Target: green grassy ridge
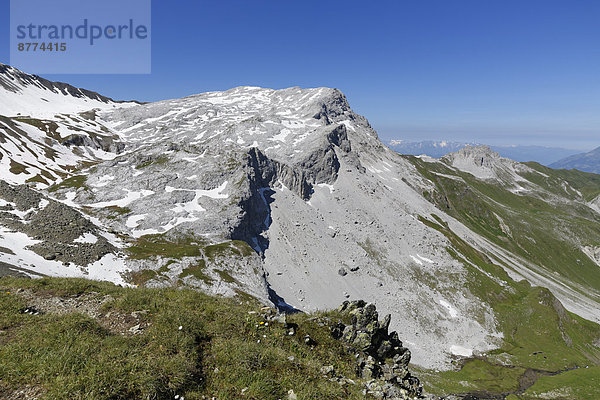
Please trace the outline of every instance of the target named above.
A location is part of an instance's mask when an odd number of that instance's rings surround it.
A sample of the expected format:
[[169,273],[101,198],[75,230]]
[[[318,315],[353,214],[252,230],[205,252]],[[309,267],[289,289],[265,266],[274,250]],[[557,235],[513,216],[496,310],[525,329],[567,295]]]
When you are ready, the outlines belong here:
[[126,249],[131,259],[145,259],[157,256],[178,259],[185,257],[199,257],[204,256],[209,259],[213,259],[221,256],[232,255],[242,257],[246,257],[254,254],[254,250],[245,242],[238,240],[227,240],[221,243],[211,244],[205,239],[201,237],[192,236],[178,237],[169,237],[164,234],[153,234],[142,236],[134,240],[128,248]]
[[415,369],[415,372],[426,385],[426,389],[431,392],[440,394],[459,393],[467,393],[480,391],[487,391],[497,393],[505,393],[519,390],[519,378],[525,373],[525,368],[518,367],[510,368],[494,365],[479,359],[474,359],[464,364],[458,371],[452,371],[434,372],[429,370]]
[[[153,235],[145,235],[133,241],[126,251],[131,259],[151,259],[158,256],[169,260],[158,270],[146,269],[130,273],[130,281],[138,286],[142,286],[152,279],[159,280],[167,278],[164,273],[168,272],[168,266],[186,257],[196,258],[196,263],[184,269],[178,277],[182,279],[191,276],[208,284],[212,284],[213,280],[206,273],[207,266],[217,266],[212,262],[221,257],[235,257],[239,258],[248,257],[256,252],[245,242],[237,240],[227,240],[220,243],[210,244],[204,238],[191,236],[170,238],[163,234],[155,234]],[[236,282],[224,265],[219,265],[219,268],[212,268],[224,282],[231,283]]]
[[173,238],[168,237],[164,234],[151,234],[142,236],[134,240],[126,250],[131,259],[146,259],[158,256],[167,258],[180,259],[184,257],[198,257],[202,256],[201,248],[208,245],[205,239],[189,236],[185,237]]
[[[554,193],[565,195],[565,191],[562,188],[561,182],[564,181],[568,183],[570,187],[578,191],[582,194],[584,200],[591,201],[600,194],[600,175],[573,169],[569,170],[561,169],[554,169],[547,167],[535,162],[526,162],[525,165],[548,176],[548,177],[538,174],[521,174],[527,179],[537,184]],[[580,196],[576,193],[572,193],[573,198],[577,198]]]
[[[421,220],[446,235],[452,245],[448,250],[452,256],[463,262],[468,271],[467,284],[472,292],[490,305],[496,315],[499,329],[505,334],[500,348],[478,358],[467,360],[458,370],[440,373],[429,371],[420,374],[428,391],[440,394],[478,392],[507,393],[519,389],[519,381],[528,368],[552,371],[600,364],[600,349],[592,344],[600,337],[600,326],[566,311],[546,289],[531,287],[525,282],[515,282],[508,278],[499,259],[492,259],[474,249],[456,235],[437,217],[433,221]],[[582,203],[583,199],[573,190],[564,191],[561,182],[565,179],[572,188],[580,191],[585,199],[594,198],[598,189],[597,175],[563,171],[556,175],[545,169],[540,170],[551,177],[545,180],[538,174],[527,175],[535,185],[566,200],[561,203],[548,203],[549,195],[520,196],[511,192],[501,185],[482,181],[467,173],[455,171],[440,163],[425,163],[415,157],[407,157],[423,175],[434,183],[436,190],[425,195],[442,210],[460,220],[473,230],[500,246],[526,259],[543,266],[585,286],[599,288],[600,276],[598,266],[579,250],[578,244],[596,245],[600,239],[600,226],[598,216]],[[561,375],[540,378],[539,385],[546,381],[565,385],[573,400],[595,398],[586,394],[588,382],[574,379],[566,383]],[[531,395],[533,389],[513,398],[525,399],[536,398]],[[434,172],[458,176],[462,181],[439,176]],[[488,276],[499,278],[507,283],[504,287]],[[570,373],[577,376],[583,368]]]
[[[600,348],[590,345],[600,337],[600,325],[584,319],[566,310],[548,289],[532,286],[526,281],[514,282],[502,267],[496,264],[484,254],[473,248],[455,234],[446,226],[421,218],[424,223],[444,234],[453,246],[449,250],[458,260],[463,262],[468,271],[466,284],[472,293],[490,305],[496,314],[500,329],[504,334],[504,346],[493,353],[505,352],[511,356],[514,364],[524,367],[552,371],[561,370],[592,363],[600,364]],[[543,350],[546,357],[533,357],[529,355]],[[501,280],[503,284],[490,278],[488,274]]]
[[[322,376],[319,369],[324,365],[332,365],[344,376],[357,381],[354,355],[342,343],[331,338],[329,327],[320,322],[322,318],[343,319],[335,312],[312,315],[299,314],[288,318],[299,326],[297,335],[290,336],[280,323],[266,323],[261,314],[262,306],[246,296],[238,298],[212,297],[189,289],[135,289],[118,287],[108,283],[74,279],[47,278],[36,280],[0,278],[0,369],[0,393],[28,386],[40,387],[45,399],[173,399],[177,394],[191,400],[214,396],[220,399],[284,399],[292,389],[300,399],[362,399],[362,385],[341,385]],[[125,313],[146,310],[142,317],[149,326],[139,335],[125,336],[109,331],[96,320],[78,313],[63,315],[46,314],[35,316],[18,312],[28,304],[14,292],[19,288],[30,289],[40,294],[67,297],[93,293],[99,296],[110,295],[114,299],[103,306],[102,313]],[[313,348],[305,344],[303,338],[307,333],[319,344]]]
[[[600,338],[600,326],[565,310],[557,299],[546,288],[532,287],[525,281],[515,282],[506,274],[505,270],[484,254],[473,248],[455,234],[438,217],[432,216],[435,221],[419,218],[422,222],[444,234],[450,242],[449,253],[464,264],[468,271],[466,283],[471,292],[491,306],[496,317],[499,330],[505,335],[498,349],[489,352],[481,357],[467,360],[456,370],[439,373],[432,371],[419,371],[426,390],[438,394],[477,392],[508,393],[519,389],[519,380],[528,368],[547,371],[558,371],[590,365],[600,365],[600,348],[592,344]],[[573,391],[579,390],[578,386],[586,383],[574,383]],[[502,280],[502,284],[489,276]]]
[[206,264],[204,260],[199,260],[199,262],[187,268],[184,268],[182,272],[178,276],[182,279],[188,276],[192,276],[198,280],[210,285],[214,280],[208,276],[205,271],[206,267]]
[[[581,202],[565,200],[563,204],[552,204],[537,195],[517,195],[501,185],[480,180],[470,174],[453,170],[441,163],[426,163],[416,157],[404,156],[415,165],[420,173],[435,184],[436,190],[423,194],[441,209],[464,223],[471,229],[494,243],[531,262],[545,267],[549,270],[557,272],[566,279],[596,290],[600,290],[600,276],[597,265],[580,250],[580,245],[600,246],[600,217]],[[560,175],[568,178],[572,175],[579,179],[590,178],[588,191],[596,185],[596,174],[574,173]],[[435,172],[460,177],[461,181],[440,176]],[[584,189],[584,181],[571,184],[575,188]],[[501,222],[497,217],[510,229],[509,233],[503,231]]]

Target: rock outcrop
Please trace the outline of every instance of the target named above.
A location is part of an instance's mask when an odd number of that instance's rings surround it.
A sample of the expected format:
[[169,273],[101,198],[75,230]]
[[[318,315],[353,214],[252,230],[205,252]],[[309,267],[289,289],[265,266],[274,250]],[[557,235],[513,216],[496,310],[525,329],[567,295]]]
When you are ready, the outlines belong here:
[[356,351],[358,375],[367,380],[365,392],[379,398],[394,399],[404,399],[423,398],[423,389],[418,378],[412,376],[408,368],[411,357],[410,349],[404,348],[396,332],[388,332],[391,319],[389,314],[380,321],[374,304],[367,304],[364,300],[351,301],[345,301],[338,310],[352,319],[349,325],[339,322],[331,328],[331,333],[334,338],[346,342]]

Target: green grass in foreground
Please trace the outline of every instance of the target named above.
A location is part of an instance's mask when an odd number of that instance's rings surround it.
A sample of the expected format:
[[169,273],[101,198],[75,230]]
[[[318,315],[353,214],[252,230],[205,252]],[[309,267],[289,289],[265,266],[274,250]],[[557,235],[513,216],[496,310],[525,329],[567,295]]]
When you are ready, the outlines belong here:
[[[188,289],[134,289],[117,287],[111,284],[77,279],[46,279],[34,280],[2,278],[0,282],[0,350],[0,394],[29,386],[39,388],[46,399],[173,399],[175,395],[183,395],[187,399],[200,399],[203,395],[226,399],[285,399],[290,388],[302,399],[362,399],[362,385],[340,385],[321,376],[319,369],[324,365],[334,365],[339,373],[356,380],[355,359],[341,343],[332,339],[327,326],[320,326],[313,316],[297,315],[291,319],[300,326],[298,333],[292,337],[277,323],[264,324],[260,311],[261,305],[245,298],[229,299],[209,296]],[[14,291],[18,288],[29,288],[40,294],[68,297],[97,292],[98,296],[111,295],[114,299],[103,306],[102,312],[125,315],[135,311],[147,310],[142,317],[149,326],[138,335],[124,335],[110,331],[100,321],[78,313],[58,316],[49,314],[34,316],[18,312],[27,305]],[[302,342],[304,334],[310,334],[319,344],[313,349]]]
[[595,400],[600,399],[600,367],[590,367],[571,371],[559,375],[551,376],[543,376],[530,388],[523,394],[515,398],[524,400],[537,399],[570,400],[574,399],[587,400]]

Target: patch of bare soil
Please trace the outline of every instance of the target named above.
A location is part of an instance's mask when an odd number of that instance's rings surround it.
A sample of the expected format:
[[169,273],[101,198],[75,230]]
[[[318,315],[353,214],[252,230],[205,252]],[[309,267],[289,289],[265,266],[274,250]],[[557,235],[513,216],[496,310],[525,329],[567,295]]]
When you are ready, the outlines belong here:
[[7,400],[38,400],[43,396],[44,392],[42,388],[38,386],[31,385],[27,385],[18,389],[13,389],[9,388],[3,384],[0,378],[0,399]]
[[148,311],[146,310],[135,311],[131,313],[125,313],[103,310],[103,305],[113,300],[113,297],[109,295],[101,295],[98,293],[88,293],[76,296],[63,297],[52,294],[35,292],[28,289],[18,289],[13,292],[27,301],[27,308],[22,311],[34,314],[46,314],[65,315],[71,313],[80,313],[88,316],[96,320],[102,326],[114,334],[127,335],[135,335],[143,332],[149,325],[145,316]]

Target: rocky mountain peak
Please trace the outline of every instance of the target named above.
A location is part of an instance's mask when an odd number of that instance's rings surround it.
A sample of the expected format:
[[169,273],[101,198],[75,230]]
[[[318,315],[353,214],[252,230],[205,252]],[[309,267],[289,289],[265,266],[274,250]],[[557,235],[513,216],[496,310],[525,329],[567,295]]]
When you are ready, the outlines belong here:
[[356,136],[357,142],[370,142],[377,137],[366,120],[352,111],[343,93],[336,89],[326,88],[303,89],[296,87],[277,90],[254,87],[238,87],[222,92],[210,92],[186,97],[103,112],[99,115],[113,130],[120,132],[132,148],[154,147],[158,144],[177,143],[187,145],[204,145],[221,148],[247,149],[256,147],[270,157],[285,161],[299,161],[316,148],[329,145],[331,133],[337,128],[332,125],[344,125],[348,136]]
[[443,158],[453,163],[460,160],[466,162],[471,162],[475,165],[481,167],[491,167],[497,163],[501,158],[499,154],[486,145],[478,145],[474,146],[468,145],[457,151],[444,156]]
[[516,165],[517,163],[509,159],[503,158],[496,152],[486,145],[479,145],[477,146],[467,146],[455,152],[443,156],[441,160],[459,170],[470,173],[480,179],[511,180],[511,176],[514,176],[514,168],[523,168]]

